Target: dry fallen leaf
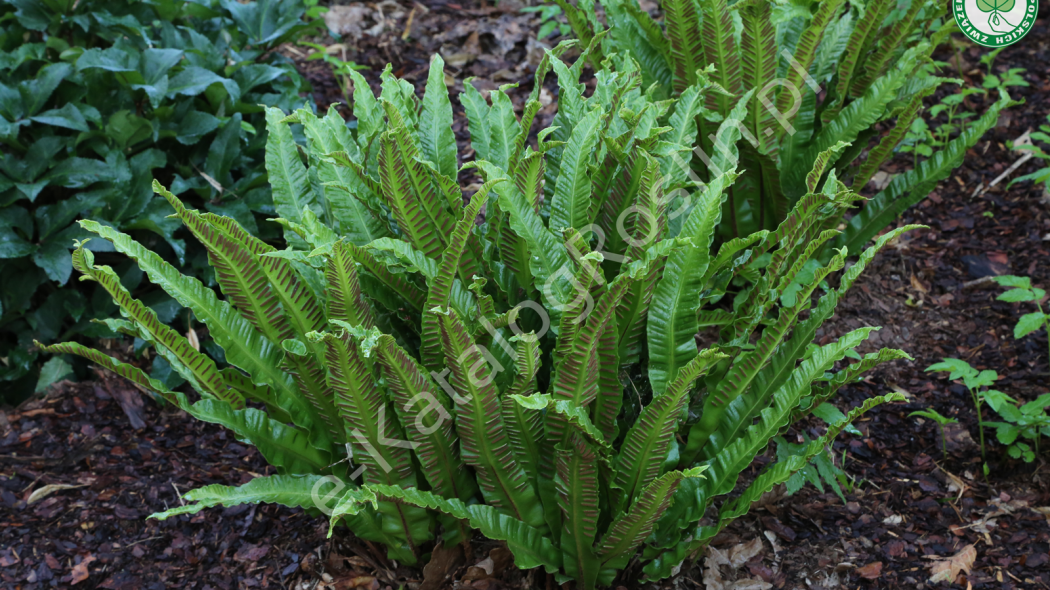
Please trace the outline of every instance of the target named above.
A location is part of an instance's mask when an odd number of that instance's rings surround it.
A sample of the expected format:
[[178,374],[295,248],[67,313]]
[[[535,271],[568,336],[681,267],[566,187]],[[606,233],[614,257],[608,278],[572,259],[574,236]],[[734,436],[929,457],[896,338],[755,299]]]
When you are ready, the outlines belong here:
[[856,572],[860,577],[871,580],[877,579],[880,577],[883,566],[883,564],[880,560],[879,562],[874,562],[857,569]]
[[75,585],[86,580],[89,576],[88,565],[92,562],[97,560],[94,556],[90,554],[83,558],[81,562],[73,567],[71,574],[71,585]]
[[943,581],[954,582],[958,575],[962,572],[969,574],[977,556],[977,553],[974,545],[968,545],[951,557],[938,561],[930,565],[931,571],[930,583],[938,583]]
[[50,484],[41,487],[31,493],[26,502],[28,506],[44,499],[48,496],[58,491],[83,487],[83,485]]
[[761,539],[757,537],[749,542],[736,545],[729,550],[728,555],[729,565],[735,569],[740,567],[757,555],[763,551],[763,545]]
[[712,546],[707,546],[707,554],[704,564],[703,580],[706,590],[769,590],[773,585],[761,580],[746,578],[742,578],[732,581],[723,579],[720,566],[726,566],[735,571],[761,552],[765,548],[759,537],[750,542],[739,544],[724,552]]
[[966,491],[970,488],[962,479],[942,468],[941,470],[948,476],[950,482],[947,489],[949,493],[955,492],[959,492],[958,496],[955,498],[955,502],[958,502]]

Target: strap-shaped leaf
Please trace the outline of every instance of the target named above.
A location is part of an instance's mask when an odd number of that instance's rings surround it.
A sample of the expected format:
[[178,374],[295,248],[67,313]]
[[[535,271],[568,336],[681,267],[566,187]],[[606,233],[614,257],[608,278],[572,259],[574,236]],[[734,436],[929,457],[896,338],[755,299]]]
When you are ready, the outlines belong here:
[[542,443],[544,436],[544,418],[542,410],[528,408],[516,402],[514,397],[526,394],[506,394],[501,401],[501,411],[508,434],[509,441],[515,457],[528,476],[530,481],[536,484],[538,474],[539,460],[543,448]]
[[145,388],[156,392],[169,402],[202,421],[223,425],[233,431],[240,440],[248,441],[257,448],[267,461],[283,472],[297,473],[324,472],[331,461],[328,453],[312,447],[303,433],[280,422],[253,408],[242,408],[235,408],[225,401],[214,399],[204,399],[191,405],[184,393],[170,391],[162,384],[150,378],[141,370],[102,353],[75,343],[65,343],[47,347],[41,346],[42,351],[57,354],[77,354]]
[[[202,215],[213,227],[245,245],[255,255],[262,270],[268,279],[270,287],[281,303],[282,310],[288,318],[297,336],[305,339],[306,334],[320,328],[324,323],[325,319],[323,310],[311,292],[300,278],[290,260],[274,256],[263,255],[277,250],[247,232],[232,218],[207,213]],[[319,362],[323,355],[319,352],[317,356]]]
[[883,29],[878,32],[877,45],[873,53],[864,60],[862,72],[854,78],[850,86],[850,93],[854,96],[860,96],[867,90],[875,79],[886,71],[891,60],[897,57],[898,50],[907,37],[913,33],[913,24],[919,12],[926,6],[926,2],[913,2],[907,12],[887,30]]
[[[322,185],[328,207],[340,233],[353,244],[360,246],[380,237],[391,235],[386,222],[371,211],[366,203],[371,199],[378,198],[378,194],[369,183],[370,179],[360,166],[365,164],[345,122],[333,104],[324,118],[319,118],[307,109],[296,111],[308,141],[311,168],[315,169]],[[328,156],[334,153],[346,153],[346,159],[357,164],[354,170],[339,164]],[[361,134],[367,125],[358,118],[358,130]]]
[[421,366],[400,347],[390,335],[381,335],[377,344],[378,358],[395,404],[400,408],[408,439],[416,443],[415,454],[419,459],[423,472],[434,491],[446,498],[472,499],[477,491],[476,484],[460,458],[457,437],[453,427],[450,414],[451,400],[433,381]]
[[[433,211],[444,210],[435,188],[424,165],[416,157],[409,132],[403,123],[383,133],[379,139],[379,173],[383,196],[403,234],[414,247],[432,258],[438,258],[445,246],[445,237],[451,232],[451,219],[447,213],[437,219],[432,215]],[[387,111],[396,113],[391,106]]]
[[[654,179],[659,170],[648,171],[650,164],[655,164],[641,148],[628,153],[626,161],[616,167],[609,181],[608,193],[604,195],[596,222],[601,228],[606,238],[603,252],[625,256],[628,246],[626,238],[642,239],[648,233],[653,222],[649,208],[639,207],[640,211],[628,212],[629,208],[636,204],[643,178],[650,173],[650,180]],[[641,236],[635,236],[635,230],[642,230]],[[619,230],[622,222],[624,232]]]
[[153,182],[153,191],[162,196],[171,204],[180,220],[207,249],[209,262],[215,271],[216,279],[222,291],[235,308],[272,342],[280,342],[292,336],[292,329],[281,309],[279,301],[270,288],[268,279],[253,254],[246,245],[224,234],[209,223],[196,211],[187,209],[177,197],[162,186],[157,180]]
[[679,237],[690,239],[693,244],[671,252],[665,264],[664,275],[657,284],[649,309],[647,332],[649,352],[649,378],[655,396],[663,393],[682,367],[698,354],[694,337],[697,331],[696,314],[700,304],[699,293],[702,287],[701,283],[710,262],[710,245],[713,241],[715,229],[721,219],[722,205],[726,199],[725,190],[737,178],[735,172],[727,172],[712,181],[698,198],[683,227]]
[[434,54],[431,59],[420,119],[420,141],[424,158],[433,162],[441,174],[450,178],[455,178],[458,170],[455,137],[452,131],[452,109],[445,82],[444,63],[440,55]]
[[488,128],[490,133],[488,158],[496,165],[508,171],[513,170],[514,166],[511,159],[521,133],[520,125],[515,114],[513,105],[505,90],[514,85],[506,85],[489,93],[493,105],[488,113]]
[[836,161],[843,150],[852,144],[840,141],[826,150],[819,153],[814,161],[812,169],[806,176],[806,183],[807,193],[814,193],[818,192],[819,184],[828,168]]
[[701,27],[701,19],[697,7],[696,0],[667,0],[662,3],[670,46],[670,55],[674,76],[674,88],[678,93],[696,82],[696,72],[705,65],[704,38]]
[[675,443],[675,434],[677,426],[696,381],[715,364],[727,356],[714,349],[707,349],[696,356],[678,372],[677,376],[664,393],[655,396],[626,435],[617,460],[615,482],[612,488],[614,512],[619,512],[631,506],[636,496],[658,476],[667,457],[670,445]]
[[516,402],[514,397],[531,396],[536,390],[536,376],[541,365],[539,343],[535,334],[531,332],[516,336],[515,363],[516,376],[510,388],[503,395],[501,403],[501,411],[514,455],[532,482],[536,484],[543,437],[543,412],[539,409],[528,408]]
[[598,111],[591,111],[582,118],[574,128],[562,153],[558,178],[555,187],[551,207],[550,228],[557,232],[567,228],[579,229],[591,222],[589,215],[591,208],[591,183],[589,163],[594,159],[594,151],[598,141],[603,118]]
[[328,333],[311,333],[311,339],[324,343],[326,353],[327,381],[341,416],[345,420],[350,442],[360,450],[354,456],[354,461],[367,467],[363,477],[366,482],[373,483],[415,484],[415,475],[409,451],[404,445],[393,444],[387,441],[402,439],[401,429],[392,410],[388,408],[382,392],[374,380],[371,369],[366,363],[358,344],[350,333],[344,331],[339,335]]
[[759,143],[759,152],[775,157],[778,145],[775,140],[776,122],[771,111],[761,101],[763,92],[769,82],[777,78],[777,51],[775,27],[772,23],[772,5],[765,0],[748,0],[744,2],[739,2],[733,7],[738,9],[743,25],[740,44],[742,87],[759,89],[751,99],[745,124],[752,135]]
[[554,546],[542,531],[485,504],[467,505],[458,500],[442,498],[428,492],[389,486],[371,485],[366,488],[373,492],[379,497],[440,511],[456,518],[468,521],[471,527],[480,531],[485,537],[493,540],[506,542],[515,559],[515,565],[522,570],[543,566],[548,573],[558,572],[562,563],[561,553]]
[[[812,19],[799,38],[794,48],[793,57],[794,64],[787,68],[784,85],[778,94],[775,105],[777,110],[784,118],[781,125],[775,127],[779,137],[788,128],[784,123],[790,125],[794,118],[792,106],[796,95],[786,89],[798,89],[805,93],[808,86],[806,78],[816,55],[817,47],[820,43],[828,26],[837,15],[844,0],[823,0],[817,9]],[[807,92],[814,92],[811,87]]]
[[[286,366],[290,371],[300,391],[312,407],[320,422],[327,427],[333,441],[343,444],[347,442],[345,429],[342,421],[339,417],[326,381],[322,347],[318,343],[306,341],[304,350],[289,351],[285,358]],[[309,353],[316,348],[322,355],[320,359]],[[307,353],[301,356],[296,353]],[[273,413],[269,406],[268,412]]]
[[[313,475],[279,475],[255,478],[243,485],[234,487],[215,484],[192,490],[183,495],[184,499],[193,503],[148,516],[162,521],[174,515],[185,514],[194,514],[206,508],[216,506],[230,507],[242,504],[271,503],[295,508],[316,509],[316,499],[340,491],[339,484],[333,477],[311,474]],[[360,504],[374,501],[374,495],[364,489],[352,489],[343,493],[354,495]]]
[[333,244],[325,266],[327,313],[328,322],[339,320],[354,326],[372,327],[376,324],[370,308],[362,294],[357,272],[355,259],[347,245],[342,240]]
[[615,311],[632,281],[630,277],[622,276],[613,283],[596,303],[578,331],[566,356],[556,368],[556,374],[552,379],[552,391],[555,399],[570,400],[578,407],[585,408],[594,400],[598,392],[598,355],[597,348],[600,336],[609,324],[615,321]]
[[257,383],[269,385],[276,397],[272,401],[289,413],[297,425],[311,433],[313,443],[319,448],[328,448],[330,444],[323,429],[311,427],[318,421],[311,407],[302,400],[290,375],[281,370],[282,350],[264,337],[226,302],[219,300],[213,292],[195,279],[184,276],[157,255],[123,233],[89,220],[82,220],[81,226],[111,242],[117,250],[132,258],[154,283],[162,288],[183,306],[192,310],[197,318],[209,328],[209,333],[224,350],[229,363],[242,369]]
[[459,97],[460,101],[463,106],[468,119],[468,128],[470,135],[471,146],[476,155],[476,159],[490,161],[490,141],[489,114],[490,108],[486,100],[472,83],[473,77],[463,81],[464,90]]
[[74,342],[67,342],[50,345],[44,345],[34,340],[34,345],[38,347],[40,351],[49,354],[73,354],[84,358],[126,379],[143,388],[154,392],[170,403],[177,404],[175,394],[160,382],[149,377],[145,372],[131,364],[125,363],[99,351]]
[[[602,3],[606,13],[606,19],[610,26],[608,30],[610,41],[621,47],[630,48],[631,56],[642,65],[643,86],[648,87],[653,84],[665,87],[673,87],[673,67],[670,44],[659,24],[633,0],[607,0]],[[695,26],[699,31],[699,19]],[[687,85],[683,83],[682,88]]]
[[325,473],[333,460],[328,452],[317,449],[310,440],[310,434],[286,425],[270,418],[263,411],[253,408],[236,409],[224,401],[215,399],[203,399],[191,405],[179,394],[182,400],[180,407],[198,420],[221,425],[231,430],[238,438],[255,446],[267,461],[284,473],[292,474]]
[[[583,10],[572,4],[566,0],[555,0],[555,2],[561,9],[574,34],[580,41],[584,45],[589,45],[594,36],[594,31]],[[600,58],[598,61],[593,63],[600,63]]]
[[[305,207],[314,210],[315,214],[321,211],[319,199],[309,178],[306,167],[300,159],[298,149],[288,124],[284,122],[285,115],[279,108],[270,107],[266,108],[267,133],[266,156],[266,167],[269,181],[271,186],[275,209],[280,217],[296,223],[302,223],[302,214]],[[302,239],[293,232],[285,230],[285,237],[290,245],[302,249],[307,246]]]
[[[619,376],[620,365],[619,344],[618,313],[622,306],[622,300],[620,305],[616,307],[616,312],[610,318],[597,341],[598,389],[592,410],[593,420],[596,427],[608,441],[615,440],[618,432],[617,419],[621,409],[624,391]],[[638,281],[632,281],[631,288],[636,285]]]
[[840,142],[853,143],[861,132],[869,128],[882,117],[889,102],[897,96],[898,90],[910,74],[914,66],[916,54],[915,50],[910,50],[892,71],[877,80],[860,99],[854,101],[839,113],[837,117],[821,130],[808,149],[797,157],[797,161],[782,170],[781,179],[785,194],[793,201],[797,201],[805,192],[805,176],[811,170],[802,170],[797,162],[813,162],[818,155]]
[[152,339],[155,343],[169,350],[182,364],[190,370],[196,383],[203,388],[200,394],[225,400],[236,407],[244,407],[244,400],[238,393],[227,388],[214,362],[211,358],[193,348],[185,338],[166,325],[160,322],[154,311],[135,299],[131,295],[121,284],[118,276],[107,266],[96,267],[93,263],[93,253],[79,245],[72,254],[73,267],[85,276],[81,280],[89,279],[97,282],[108,292],[120,309],[123,315],[133,322],[137,329]]
[[563,564],[566,573],[575,579],[579,588],[594,589],[599,571],[599,563],[592,547],[597,533],[599,510],[598,456],[581,435],[570,436],[566,444],[556,449],[556,472],[555,481],[559,506],[562,512],[562,526],[560,547],[564,555]]
[[483,495],[488,503],[539,529],[545,527],[542,508],[524,470],[513,457],[493,380],[492,368],[461,322],[454,310],[441,310],[439,315],[443,352],[451,374],[451,385],[458,397],[454,396],[456,421],[463,461],[475,468]]
[[[1005,91],[1000,90],[1000,99],[987,110],[978,120],[968,124],[965,131],[930,158],[920,163],[917,169],[910,170],[892,180],[889,185],[866,203],[863,209],[851,219],[838,243],[856,251],[907,208],[924,198],[943,179],[960,164],[967,150],[975,144],[980,137],[997,122],[1000,112],[1013,102]],[[879,85],[878,80],[872,88]]]
[[512,170],[517,178],[517,169],[521,160],[531,128],[536,116],[542,107],[542,104],[537,100],[529,100],[526,104],[523,110],[520,123],[520,133],[516,136],[515,143],[509,162]]
[[865,57],[871,45],[877,38],[877,34],[886,16],[893,7],[893,3],[881,2],[875,2],[865,7],[864,15],[857,23],[849,38],[844,52],[839,61],[838,76],[835,93],[839,100],[845,100],[855,73],[859,74],[858,66]]
[[[773,357],[784,339],[796,322],[800,313],[809,306],[809,297],[829,274],[842,268],[844,261],[842,255],[836,255],[829,264],[815,273],[813,279],[802,287],[794,306],[781,308],[779,316],[776,321],[765,328],[752,350],[735,359],[732,369],[721,379],[716,390],[712,391],[705,401],[700,420],[690,430],[687,446],[682,455],[682,464],[689,464],[706,445],[713,433],[719,432],[723,437],[715,442],[717,450],[731,443],[740,432],[732,428],[722,429],[726,423],[735,424],[737,429],[743,429],[750,425],[748,419],[756,408],[750,408],[737,420],[724,421],[724,416],[728,407],[747,392],[760,372]],[[768,397],[756,395],[751,401],[756,407],[768,402]],[[795,359],[791,359],[784,370],[793,366]]]
[[824,450],[844,428],[872,408],[883,403],[904,401],[903,395],[895,393],[868,399],[859,407],[850,412],[845,421],[830,430],[822,437],[806,446],[803,451],[775,464],[766,470],[737,498],[723,506],[719,513],[719,520],[716,526],[699,528],[698,533],[691,542],[678,544],[661,554],[643,568],[646,580],[657,581],[670,576],[675,568],[687,557],[706,546],[720,530],[737,518],[747,513],[753,504],[766,492],[789,479],[792,475],[806,466],[812,458]]
[[656,479],[643,490],[629,512],[614,520],[599,546],[598,554],[605,568],[622,569],[633,555],[638,546],[650,535],[656,522],[666,510],[676,489],[684,478],[700,478],[705,467],[697,467],[682,471],[671,471]]
[[896,360],[914,360],[910,355],[901,350],[884,348],[875,353],[866,354],[860,361],[851,364],[846,368],[836,373],[834,377],[825,384],[815,387],[812,395],[807,403],[803,403],[793,416],[792,421],[799,420],[810,413],[813,409],[830,400],[839,389],[846,384],[855,382],[862,374],[882,364]]
[[[565,246],[547,229],[532,203],[513,183],[504,183],[494,189],[497,194],[500,208],[508,213],[510,226],[516,234],[525,240],[531,255],[529,261],[536,287],[540,292],[554,326],[560,318],[561,310],[575,295],[564,274],[571,273],[571,264]],[[479,167],[487,179],[503,178],[506,174],[501,170],[481,160]]]
[[726,0],[694,0],[700,3],[702,14],[702,32],[704,64],[712,64],[716,67],[711,79],[719,84],[729,95],[717,92],[707,93],[707,107],[725,117],[733,109],[735,98],[742,92],[742,80],[739,54],[735,38],[732,15],[728,8]]
[[[327,379],[341,417],[346,421],[347,440],[356,450],[352,460],[365,467],[362,480],[367,483],[416,487],[417,481],[410,450],[411,444],[403,440],[403,434],[394,413],[374,379],[371,368],[366,362],[359,344],[351,334],[344,330],[342,334],[324,333],[311,333],[310,338],[324,343],[326,350]],[[383,502],[378,509],[384,520],[391,519],[389,524],[383,523],[384,531],[397,533],[397,537],[408,543],[411,548],[431,538],[431,518],[424,510]]]
[[351,251],[355,260],[362,265],[362,269],[374,276],[384,285],[399,296],[418,313],[424,309],[427,293],[406,279],[402,273],[394,273],[372,255],[367,249],[361,248],[348,244],[347,248]]
[[[576,296],[573,301],[566,305],[560,318],[557,341],[551,356],[554,370],[558,370],[562,359],[571,354],[577,336],[593,309],[594,296],[602,290],[600,284],[604,279],[599,270],[601,255],[593,253],[577,257],[578,269],[572,281]],[[570,241],[566,241],[567,248],[573,249],[575,245]],[[574,230],[569,230],[565,233],[578,236]]]
[[867,157],[854,177],[852,188],[855,192],[861,192],[886,160],[892,155],[894,150],[900,143],[909,129],[922,108],[924,99],[931,94],[937,87],[916,94],[898,116],[892,129],[882,138],[877,146],[869,152]]
[[863,414],[880,404],[906,401],[905,396],[899,393],[890,393],[885,395],[868,398],[859,406],[850,411],[846,418],[828,429],[824,436],[812,442],[800,453],[792,456],[786,461],[775,464],[760,475],[742,494],[720,510],[718,526],[712,531],[705,531],[698,541],[707,542],[728,524],[746,513],[754,502],[775,486],[786,481],[790,476],[803,468],[818,454],[834,441],[839,433]]
[[[357,138],[358,145],[363,154],[367,154],[368,148],[373,142],[384,127],[383,112],[367,81],[358,71],[351,69],[349,75],[353,83],[353,102],[351,106],[352,114],[358,120],[357,133]],[[367,162],[369,158],[365,158],[367,168]]]
[[787,424],[791,414],[803,396],[809,392],[813,382],[851,349],[863,342],[874,329],[862,328],[846,334],[836,342],[821,347],[802,363],[785,384],[774,394],[770,405],[758,415],[758,421],[750,427],[709,462],[708,478],[701,486],[701,497],[707,502],[717,496],[731,492],[740,474],[768,444],[769,440]]
[[441,331],[438,325],[438,318],[433,310],[437,307],[447,307],[450,303],[453,283],[476,218],[492,187],[505,181],[505,179],[490,180],[472,197],[471,201],[463,210],[462,217],[456,224],[448,240],[448,246],[443,253],[436,275],[428,281],[429,289],[425,310],[422,319],[422,324],[420,356],[424,366],[431,370],[441,370]]

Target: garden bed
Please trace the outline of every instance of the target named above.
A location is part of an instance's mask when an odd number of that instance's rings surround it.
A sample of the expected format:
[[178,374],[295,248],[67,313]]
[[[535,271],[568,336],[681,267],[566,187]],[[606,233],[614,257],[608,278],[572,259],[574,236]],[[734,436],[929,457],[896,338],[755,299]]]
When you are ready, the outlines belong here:
[[[962,166],[899,222],[927,224],[930,230],[912,232],[879,256],[818,337],[821,344],[859,326],[883,326],[869,346],[902,348],[916,359],[892,363],[842,392],[837,405],[844,408],[888,389],[906,393],[910,402],[876,409],[858,423],[862,436],[841,436],[834,451],[856,483],[844,506],[836,495],[806,488],[790,498],[772,497],[733,526],[712,545],[730,562],[715,574],[689,564],[662,588],[697,588],[749,579],[779,588],[922,588],[938,560],[956,555],[973,569],[965,580],[975,588],[1050,588],[1050,512],[1034,509],[1050,506],[1050,473],[1043,459],[1029,465],[1006,457],[1002,445],[989,445],[990,476],[982,477],[976,418],[967,391],[924,368],[948,356],[1003,375],[996,387],[1020,399],[1032,399],[1049,388],[1050,365],[1042,332],[1015,342],[1011,331],[1022,306],[994,301],[1001,289],[981,278],[1001,274],[1026,275],[1043,288],[1050,284],[1050,201],[1037,186],[1004,182],[973,198],[975,189],[997,177],[1020,157],[1006,142],[1045,123],[1050,96],[1050,26],[1046,9],[1027,38],[1001,53],[996,64],[1027,68],[1028,87],[1009,88],[1027,103],[1013,108],[968,154]],[[444,587],[453,579],[456,588],[554,587],[545,575],[514,571],[505,549],[477,538],[469,555],[443,550],[426,572],[392,566],[378,548],[339,535],[328,541],[326,520],[272,505],[216,509],[159,523],[144,516],[179,504],[178,492],[210,483],[236,485],[270,471],[258,453],[223,430],[156,405],[123,381],[104,379],[91,383],[60,383],[46,397],[0,416],[0,581],[6,587],[198,588],[300,588],[322,580],[333,588]],[[530,63],[539,19],[503,1],[497,8],[438,2],[397,10],[389,1],[361,17],[361,41],[345,58],[373,68],[363,73],[372,82],[388,60],[396,73],[422,85],[430,53],[442,50],[458,89],[470,75],[483,90],[522,79],[515,100],[532,90]],[[342,100],[342,92],[326,65],[289,49],[313,84],[320,109]],[[948,431],[948,458],[942,458],[938,426],[907,415],[929,407],[961,423]],[[953,59],[969,83],[979,86],[983,76],[977,63],[984,50],[974,47]],[[467,140],[465,120],[455,101],[457,139]],[[908,164],[906,157],[883,168],[889,175]],[[1015,177],[1036,170],[1034,160],[1015,171]],[[976,111],[988,105],[971,96]]]

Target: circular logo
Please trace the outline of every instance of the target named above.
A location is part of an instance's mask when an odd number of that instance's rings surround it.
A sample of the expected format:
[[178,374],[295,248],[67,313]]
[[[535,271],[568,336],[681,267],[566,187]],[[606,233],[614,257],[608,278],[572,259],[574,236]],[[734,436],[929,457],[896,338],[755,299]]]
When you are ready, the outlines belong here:
[[955,18],[963,34],[976,43],[989,47],[1004,47],[1018,41],[1032,29],[1038,11],[1037,0],[951,0]]

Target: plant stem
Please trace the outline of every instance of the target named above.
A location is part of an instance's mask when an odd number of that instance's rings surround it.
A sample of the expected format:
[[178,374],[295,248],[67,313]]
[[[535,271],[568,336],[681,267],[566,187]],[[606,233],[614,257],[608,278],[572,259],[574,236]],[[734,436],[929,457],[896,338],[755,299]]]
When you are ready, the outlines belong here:
[[1048,363],[1050,363],[1050,318],[1045,313],[1040,303],[1036,301],[1037,308],[1044,318],[1044,327],[1047,332],[1048,360]]
[[977,413],[979,425],[979,436],[982,458],[982,460],[986,460],[984,432],[983,420],[981,408],[981,404],[978,392],[974,390],[970,390],[972,396],[974,401]]

